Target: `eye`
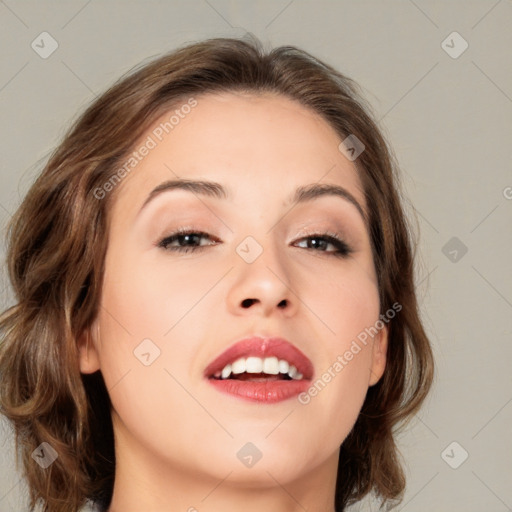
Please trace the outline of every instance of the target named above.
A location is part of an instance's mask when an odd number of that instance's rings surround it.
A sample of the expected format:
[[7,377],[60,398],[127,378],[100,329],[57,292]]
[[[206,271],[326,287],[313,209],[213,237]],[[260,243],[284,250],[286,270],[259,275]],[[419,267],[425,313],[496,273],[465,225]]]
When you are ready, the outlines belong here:
[[[209,246],[215,245],[221,241],[203,231],[185,228],[181,228],[160,240],[157,245],[165,250],[184,253],[195,252]],[[312,234],[300,239],[299,243],[307,242],[306,249],[324,253],[339,257],[346,257],[354,251],[335,233],[328,232],[324,233]],[[214,242],[213,243],[201,244],[204,238]],[[327,250],[328,246],[333,246],[334,250]]]
[[[193,252],[198,250],[202,250],[205,246],[215,244],[205,244],[201,245],[200,240],[206,238],[213,240],[213,238],[207,233],[200,231],[181,228],[180,229],[160,240],[157,245],[166,250],[180,252]],[[215,241],[219,241],[216,238]]]
[[[337,234],[329,232],[323,233],[313,234],[301,239],[300,242],[305,241],[307,242],[307,249],[318,250],[315,252],[325,252],[334,256],[341,257],[345,257],[352,253],[353,251]],[[326,248],[330,245],[336,249],[333,251],[327,251]]]

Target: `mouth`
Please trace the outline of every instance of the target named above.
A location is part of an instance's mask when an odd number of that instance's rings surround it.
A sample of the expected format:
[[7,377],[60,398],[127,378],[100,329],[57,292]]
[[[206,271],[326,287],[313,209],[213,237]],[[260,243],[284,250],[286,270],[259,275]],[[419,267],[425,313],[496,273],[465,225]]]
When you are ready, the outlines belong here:
[[275,403],[292,397],[304,391],[309,387],[313,374],[313,366],[309,358],[289,342],[281,338],[270,338],[255,336],[237,342],[217,357],[204,371],[204,377],[217,390],[235,397],[255,402]]

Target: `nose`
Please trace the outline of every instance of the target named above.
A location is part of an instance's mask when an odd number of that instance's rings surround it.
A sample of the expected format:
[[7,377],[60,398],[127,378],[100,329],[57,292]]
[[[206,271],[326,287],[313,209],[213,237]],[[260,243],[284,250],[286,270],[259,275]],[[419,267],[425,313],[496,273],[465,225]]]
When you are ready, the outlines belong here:
[[274,315],[293,316],[297,306],[298,299],[292,288],[290,268],[287,271],[283,255],[279,255],[276,250],[266,247],[258,258],[249,264],[240,257],[235,264],[236,274],[235,280],[228,293],[228,309],[235,315],[252,315],[256,314],[266,317]]

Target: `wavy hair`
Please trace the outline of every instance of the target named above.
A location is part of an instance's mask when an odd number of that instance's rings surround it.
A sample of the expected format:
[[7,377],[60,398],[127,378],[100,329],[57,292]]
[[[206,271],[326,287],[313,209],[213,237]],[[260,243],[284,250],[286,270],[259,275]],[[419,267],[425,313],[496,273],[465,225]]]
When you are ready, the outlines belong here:
[[[77,341],[98,315],[111,208],[116,196],[115,190],[100,201],[94,191],[114,178],[126,156],[155,120],[192,96],[217,92],[276,93],[294,100],[322,116],[343,139],[354,134],[366,147],[354,162],[363,185],[368,208],[371,246],[378,279],[381,314],[397,302],[403,307],[390,323],[386,370],[378,383],[369,388],[357,421],[340,448],[335,504],[338,512],[371,492],[391,507],[404,498],[405,478],[395,437],[418,410],[428,394],[434,378],[434,356],[420,317],[414,280],[415,243],[405,213],[396,160],[377,124],[359,85],[319,59],[293,46],[282,46],[266,51],[254,35],[242,38],[213,38],[189,44],[134,68],[96,99],[69,129],[24,198],[8,225],[7,267],[16,302],[0,315],[0,411],[14,426],[16,449],[29,488],[31,511],[40,503],[44,512],[75,512],[89,501],[106,511],[112,497],[115,468],[115,457],[110,400],[100,371],[88,376],[80,373]],[[45,470],[37,464],[31,454],[45,441],[59,454],[56,460]]]

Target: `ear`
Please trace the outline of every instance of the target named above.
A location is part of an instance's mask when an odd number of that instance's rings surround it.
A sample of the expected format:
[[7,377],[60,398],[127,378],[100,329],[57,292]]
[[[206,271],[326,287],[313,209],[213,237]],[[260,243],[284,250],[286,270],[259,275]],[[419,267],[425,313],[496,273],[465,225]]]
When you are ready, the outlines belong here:
[[100,364],[99,355],[97,347],[98,343],[98,337],[92,335],[98,332],[96,321],[93,325],[86,329],[77,340],[77,344],[79,355],[80,372],[85,374],[89,373],[93,373],[100,369]]
[[372,359],[370,369],[369,387],[375,385],[383,375],[386,365],[388,341],[388,326],[386,325],[379,331],[378,335],[374,338],[372,350]]

